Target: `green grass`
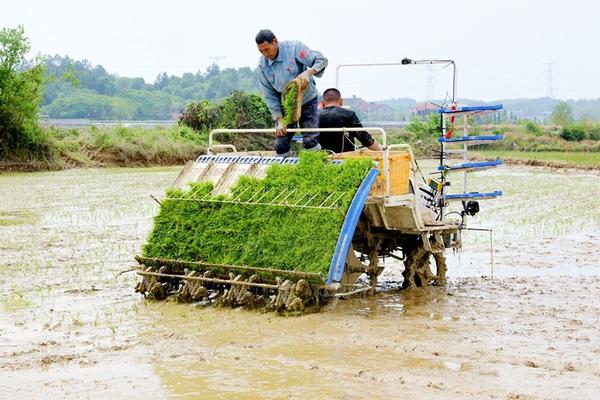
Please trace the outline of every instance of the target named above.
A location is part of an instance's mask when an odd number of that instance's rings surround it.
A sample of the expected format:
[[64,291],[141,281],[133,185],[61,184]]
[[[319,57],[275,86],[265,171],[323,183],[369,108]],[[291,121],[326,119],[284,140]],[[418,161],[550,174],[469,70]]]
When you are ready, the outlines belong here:
[[92,166],[97,161],[109,160],[118,165],[143,165],[180,163],[187,160],[192,159],[204,149],[207,142],[207,137],[195,132],[190,128],[175,125],[166,128],[160,127],[151,128],[137,127],[116,127],[100,128],[96,127],[72,129],[57,128],[51,127],[46,129],[53,147],[60,158],[70,165],[74,164],[78,166]]
[[498,158],[508,160],[532,160],[561,163],[572,166],[589,167],[600,167],[600,153],[576,152],[562,152],[556,151],[538,152],[526,151],[528,152],[498,150],[477,150],[472,153],[483,157]]
[[[346,160],[342,165],[334,165],[327,162],[327,155],[323,152],[305,152],[300,154],[300,162],[296,165],[273,164],[268,168],[266,177],[262,180],[243,176],[229,191],[244,202],[257,197],[270,190],[262,199],[262,204],[274,201],[281,192],[297,191],[286,200],[289,205],[303,199],[301,203],[315,196],[310,205],[318,205],[332,193],[343,194],[338,204],[340,209],[320,209],[199,201],[211,192],[213,184],[204,182],[192,184],[190,191],[169,190],[154,223],[154,227],[143,250],[144,256],[270,268],[327,273],[346,212],[358,187],[373,164],[369,159]],[[211,196],[209,200],[220,200],[223,196]]]

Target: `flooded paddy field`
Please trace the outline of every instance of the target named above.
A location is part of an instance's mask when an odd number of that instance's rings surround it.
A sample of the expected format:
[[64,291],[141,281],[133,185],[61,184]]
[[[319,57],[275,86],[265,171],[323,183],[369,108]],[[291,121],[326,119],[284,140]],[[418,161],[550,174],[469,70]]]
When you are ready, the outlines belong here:
[[[193,305],[146,301],[132,290],[137,277],[131,273],[119,273],[133,267],[159,206],[149,196],[160,197],[175,178],[180,168],[77,170],[46,173],[0,175],[0,399],[99,398],[155,399],[166,398],[293,398],[343,399],[432,398],[560,399],[595,398],[600,392],[600,175],[594,172],[507,167],[474,175],[469,184],[474,190],[504,190],[502,199],[481,203],[482,212],[470,221],[470,227],[493,227],[493,279],[488,232],[466,232],[463,252],[448,255],[448,287],[397,291],[392,283],[373,297],[341,301],[324,312],[297,317],[280,317],[275,314],[237,309],[200,308]],[[383,279],[393,283],[400,281],[401,264],[387,261]]]

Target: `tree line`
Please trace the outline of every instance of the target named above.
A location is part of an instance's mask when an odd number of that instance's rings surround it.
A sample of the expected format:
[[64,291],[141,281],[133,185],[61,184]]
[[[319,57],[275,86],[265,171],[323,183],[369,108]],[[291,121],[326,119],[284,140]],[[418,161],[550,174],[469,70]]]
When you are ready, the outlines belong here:
[[[228,96],[235,90],[258,93],[259,89],[254,69],[248,67],[220,69],[215,63],[205,70],[176,76],[160,73],[153,83],[146,83],[143,78],[120,77],[107,71],[100,65],[92,65],[88,60],[76,60],[66,56],[45,56],[43,66],[45,71],[46,83],[40,112],[52,118],[81,118],[115,120],[173,119],[182,112],[190,102],[198,102],[203,100],[218,101]],[[496,122],[516,123],[520,119],[531,119],[540,122],[547,122],[554,107],[562,101],[550,98],[538,98],[536,99],[508,99],[488,102],[472,99],[460,99],[460,104],[495,104],[499,102],[504,104],[505,109],[495,117]],[[377,101],[390,108],[382,111],[372,111],[367,113],[355,109],[362,119],[379,120],[408,120],[411,116],[410,110],[419,103],[410,97]],[[566,100],[576,120],[600,121],[600,99]]]
[[146,83],[143,78],[122,77],[109,73],[100,65],[93,65],[86,60],[74,60],[67,56],[56,55],[51,57],[46,57],[44,64],[47,81],[40,112],[52,118],[82,118],[116,120],[172,119],[182,111],[188,103],[205,100],[218,101],[228,96],[235,90],[258,92],[258,85],[254,71],[250,67],[220,69],[216,64],[211,65],[203,72],[185,73],[181,76],[171,76],[164,73],[159,74],[153,84]]

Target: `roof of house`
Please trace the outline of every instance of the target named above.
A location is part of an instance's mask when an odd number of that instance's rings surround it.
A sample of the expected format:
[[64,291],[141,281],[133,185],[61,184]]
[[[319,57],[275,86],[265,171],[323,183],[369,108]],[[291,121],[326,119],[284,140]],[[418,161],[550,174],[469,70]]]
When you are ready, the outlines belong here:
[[393,111],[393,108],[381,103],[370,102],[358,97],[354,96],[350,98],[344,98],[343,100],[344,106],[356,111],[368,112],[381,111]]

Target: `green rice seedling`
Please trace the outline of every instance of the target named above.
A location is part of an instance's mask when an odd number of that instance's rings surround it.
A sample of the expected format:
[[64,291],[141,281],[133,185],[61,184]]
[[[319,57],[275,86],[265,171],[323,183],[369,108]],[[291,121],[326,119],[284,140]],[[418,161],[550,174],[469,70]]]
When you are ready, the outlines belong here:
[[283,103],[284,119],[285,125],[289,125],[295,122],[294,117],[297,109],[298,87],[298,83],[295,81],[291,81],[288,85],[286,89],[287,93],[285,95]]
[[270,166],[264,179],[242,177],[230,190],[244,201],[259,193],[269,193],[262,198],[262,203],[269,203],[280,193],[295,193],[286,200],[292,205],[313,198],[320,199],[309,204],[317,206],[329,196],[341,196],[336,208],[306,208],[202,201],[208,194],[213,201],[219,196],[210,196],[212,183],[192,183],[188,192],[170,188],[154,221],[154,227],[143,249],[144,256],[237,265],[327,273],[335,248],[345,214],[360,184],[373,164],[370,159],[349,159],[339,166],[328,163],[326,154],[317,152],[303,152],[297,165],[274,164]]

